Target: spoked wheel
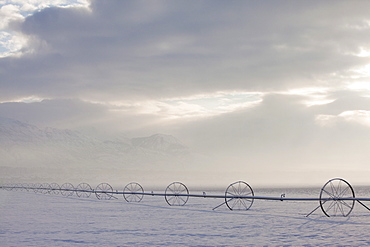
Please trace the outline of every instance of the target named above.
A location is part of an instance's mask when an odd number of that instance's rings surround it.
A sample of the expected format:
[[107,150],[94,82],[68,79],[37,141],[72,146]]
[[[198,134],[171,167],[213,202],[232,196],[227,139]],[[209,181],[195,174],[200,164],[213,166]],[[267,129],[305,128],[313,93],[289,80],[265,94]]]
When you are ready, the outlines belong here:
[[252,198],[244,198],[242,197],[249,196],[254,196],[254,193],[251,187],[246,183],[242,181],[238,181],[233,183],[228,186],[225,192],[225,202],[227,206],[230,210],[247,210],[252,206],[254,199]]
[[19,184],[15,184],[14,186],[14,190],[17,191],[17,190],[21,190],[21,185]]
[[189,192],[187,188],[183,183],[179,182],[174,182],[167,186],[167,187],[165,191],[165,199],[167,203],[171,206],[182,206],[186,204],[188,200],[189,196]]
[[38,183],[34,183],[36,184],[33,184],[33,188],[32,188],[35,193],[41,193],[42,187],[42,185]]
[[69,197],[67,196],[72,196],[75,190],[73,185],[70,183],[65,183],[61,185],[60,189],[60,193],[64,196]]
[[92,189],[90,185],[86,183],[80,183],[76,188],[76,193],[78,197],[86,198],[90,197],[91,194],[93,190]]
[[5,190],[10,191],[14,188],[13,187],[11,184],[7,184],[4,186]]
[[96,197],[100,200],[108,200],[112,198],[113,197],[112,192],[113,192],[113,188],[107,183],[101,183],[96,187],[95,192]]
[[25,183],[23,184],[22,185],[23,189],[21,190],[28,191],[29,185]]
[[27,190],[28,191],[32,191],[33,189],[32,190],[33,186],[33,183],[28,183]]
[[135,182],[130,182],[132,183],[127,184],[124,189],[123,192],[124,192],[123,196],[126,201],[129,202],[139,202],[142,200],[144,191],[141,185]]
[[46,183],[43,183],[40,188],[41,188],[41,191],[40,192],[44,194],[46,194],[50,193],[51,189],[51,188],[50,184]]
[[56,195],[60,193],[61,188],[60,187],[57,183],[51,183],[50,186],[51,187],[50,194]]
[[330,180],[325,184],[321,190],[320,195],[320,206],[324,214],[329,217],[332,216],[340,216],[340,215],[345,217],[349,215],[354,208],[355,200],[351,200],[351,198],[355,198],[355,194],[353,188],[348,182],[343,179],[339,178],[335,178]]

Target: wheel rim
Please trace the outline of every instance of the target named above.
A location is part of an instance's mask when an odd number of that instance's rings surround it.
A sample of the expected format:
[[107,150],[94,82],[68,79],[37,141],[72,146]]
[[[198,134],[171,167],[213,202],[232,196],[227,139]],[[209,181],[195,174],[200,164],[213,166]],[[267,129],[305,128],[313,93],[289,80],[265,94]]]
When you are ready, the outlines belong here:
[[340,215],[345,217],[349,215],[354,208],[355,200],[341,200],[337,198],[355,198],[355,194],[353,188],[348,182],[343,179],[335,178],[328,181],[322,188],[320,194],[320,206],[324,214],[329,217],[334,216],[338,216]]
[[50,186],[51,187],[50,194],[57,195],[60,193],[60,189],[61,189],[59,185],[56,183],[51,183]]
[[130,182],[132,183],[127,184],[124,189],[123,192],[124,192],[123,196],[124,198],[127,202],[140,202],[142,199],[144,195],[139,193],[144,193],[144,191],[141,185],[135,182]]
[[37,183],[33,185],[33,191],[36,193],[41,193],[41,189],[42,191],[41,187],[42,185],[38,183]]
[[86,183],[81,183],[77,186],[76,191],[76,193],[78,197],[85,198],[89,198],[92,192],[92,189],[90,185]]
[[68,197],[68,196],[72,196],[74,192],[74,186],[70,183],[63,183],[65,184],[61,185],[60,192],[62,195]]
[[43,183],[40,188],[41,188],[41,193],[46,194],[50,193],[51,189],[50,185],[47,183]]
[[28,191],[29,187],[29,185],[25,183],[26,184],[22,184],[22,188],[24,188],[21,190]]
[[96,197],[100,200],[107,200],[111,199],[113,195],[112,196],[113,188],[107,183],[100,183],[96,188],[95,193]]
[[22,189],[22,185],[20,184],[15,184],[14,187],[16,191],[19,190],[21,191]]
[[165,191],[165,199],[167,203],[171,206],[182,206],[186,204],[188,200],[189,196],[188,197],[189,192],[187,188],[183,183],[178,182],[174,182],[167,186],[167,187]]
[[5,190],[10,191],[14,188],[13,187],[11,184],[7,184],[3,187],[5,187]]
[[246,183],[242,181],[238,181],[233,183],[228,186],[225,192],[225,202],[227,206],[230,210],[247,210],[252,206],[254,199],[252,198],[241,198],[244,196],[254,196],[254,193],[251,187]]

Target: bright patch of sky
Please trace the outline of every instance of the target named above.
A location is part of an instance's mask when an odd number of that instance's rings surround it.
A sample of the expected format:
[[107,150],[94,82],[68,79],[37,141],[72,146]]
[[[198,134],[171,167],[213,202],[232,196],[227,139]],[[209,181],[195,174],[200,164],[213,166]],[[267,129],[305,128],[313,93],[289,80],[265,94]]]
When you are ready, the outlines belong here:
[[370,49],[362,47],[358,49],[360,50],[358,54],[356,54],[357,56],[362,57],[369,57],[370,55]]
[[369,77],[370,75],[370,64],[368,64],[366,65],[353,70],[353,72],[356,74],[351,77],[354,79],[362,78],[366,77]]
[[341,121],[347,121],[345,122],[355,123],[366,126],[370,127],[370,111],[362,110],[354,110],[352,111],[345,111],[337,115],[319,115],[316,117],[316,121],[319,125],[324,126],[332,126]]
[[[144,114],[152,114],[161,116],[165,119],[171,119],[209,117],[222,114],[258,105],[262,100],[263,94],[258,92],[218,92],[213,94],[209,94],[195,95],[190,97],[176,98],[172,98],[155,101],[147,101],[131,103],[129,102],[112,102],[108,103],[112,111],[118,112],[123,111],[123,112],[134,109],[137,113]],[[107,103],[97,102],[96,103],[105,104]]]
[[[16,99],[14,99],[10,102],[21,103],[31,103],[40,102],[47,99],[43,98],[42,98],[35,96],[30,96],[28,97]],[[7,103],[5,102],[0,102],[1,103]]]
[[361,82],[357,82],[351,83],[348,87],[349,89],[359,91],[369,91],[370,93],[370,82],[364,81],[359,81]]
[[27,39],[21,35],[19,35],[13,32],[8,32],[2,31],[4,32],[0,32],[0,58],[2,57],[6,57],[12,55],[21,55],[21,54],[20,50],[26,45],[27,41]]
[[24,36],[13,30],[9,30],[9,25],[13,22],[18,22],[23,20],[28,16],[37,11],[50,7],[83,7],[88,6],[88,0],[4,0],[0,2],[0,58],[13,55],[21,55],[20,50],[27,44],[27,40]]
[[302,101],[303,104],[307,106],[321,105],[330,103],[335,101],[335,99],[329,98],[328,99],[328,94],[331,90],[328,88],[313,88],[309,87],[311,88],[298,88],[289,90],[285,92],[281,92],[281,94],[292,95],[304,96],[308,99]]
[[177,118],[182,116],[181,112],[177,111],[177,109],[181,109],[186,110],[189,116],[211,116],[234,111],[240,109],[253,106],[261,102],[262,98],[261,99],[262,94],[254,92],[235,92],[231,93],[225,92],[218,92],[218,93],[206,95],[198,95],[190,97],[164,100],[163,103],[167,105],[170,110],[171,114],[170,114],[173,118]]

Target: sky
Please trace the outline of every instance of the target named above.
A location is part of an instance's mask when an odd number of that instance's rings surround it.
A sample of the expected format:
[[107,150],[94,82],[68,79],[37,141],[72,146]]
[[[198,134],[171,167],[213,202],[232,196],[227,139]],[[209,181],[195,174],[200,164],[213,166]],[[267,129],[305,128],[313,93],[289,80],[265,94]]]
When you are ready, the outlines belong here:
[[37,125],[72,129],[110,135],[122,133],[130,137],[145,136],[157,133],[174,135],[196,151],[215,158],[211,172],[241,174],[256,181],[297,182],[323,181],[339,175],[357,183],[367,183],[370,175],[370,79],[370,3],[366,1],[166,1],[124,1],[118,0],[87,1],[0,0],[0,116],[9,117]]

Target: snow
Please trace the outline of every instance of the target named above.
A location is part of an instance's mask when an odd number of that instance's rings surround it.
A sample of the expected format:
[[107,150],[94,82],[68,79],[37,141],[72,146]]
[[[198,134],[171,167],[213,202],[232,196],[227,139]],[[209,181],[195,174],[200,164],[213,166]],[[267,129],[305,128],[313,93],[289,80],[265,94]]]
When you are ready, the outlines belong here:
[[[55,195],[36,194],[32,192],[0,190],[0,245],[4,247],[17,246],[172,246],[180,245],[184,246],[339,246],[359,246],[370,245],[370,212],[357,203],[349,217],[327,217],[318,209],[309,217],[304,217],[317,206],[319,202],[288,202],[256,200],[249,211],[231,211],[224,205],[213,211],[212,209],[223,202],[223,199],[201,198],[195,198],[191,197],[185,206],[168,206],[162,196],[145,196],[140,203],[128,203],[120,196],[114,200],[99,201],[93,194],[90,198],[66,197]],[[303,190],[285,189],[255,189],[255,194],[259,196],[279,196],[282,192],[288,197],[307,197],[318,196],[320,188]],[[369,197],[369,193],[366,189],[356,193],[358,196]],[[208,193],[223,194],[225,191],[205,191]],[[193,191],[189,188],[191,194],[198,193],[202,195],[202,191]]]

